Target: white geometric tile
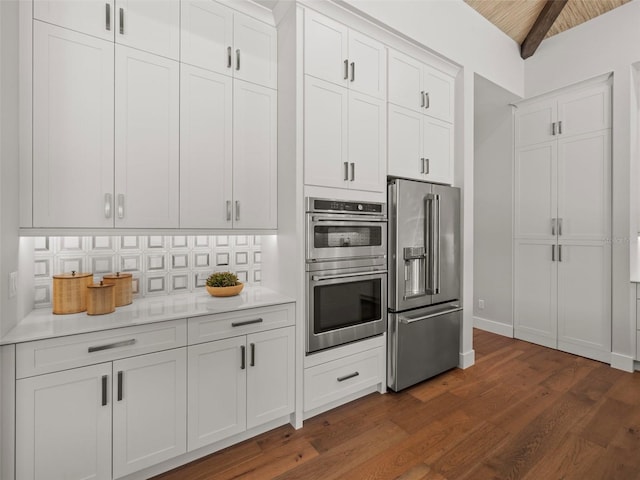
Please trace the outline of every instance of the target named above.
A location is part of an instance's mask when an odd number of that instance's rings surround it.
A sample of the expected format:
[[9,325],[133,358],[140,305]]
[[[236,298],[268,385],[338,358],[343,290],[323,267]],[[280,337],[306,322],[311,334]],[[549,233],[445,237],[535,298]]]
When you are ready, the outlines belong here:
[[164,248],[164,237],[160,236],[148,236],[147,239],[147,247],[150,248]]
[[156,271],[165,269],[165,256],[162,254],[146,254],[146,271]]
[[166,280],[165,276],[154,276],[148,275],[146,277],[145,294],[156,294],[167,293],[166,288]]
[[253,273],[253,282],[255,282],[257,283],[261,281],[261,270],[254,270]]
[[245,283],[248,281],[248,272],[243,270],[244,271],[236,271],[235,273],[237,277],[240,282]]
[[91,264],[91,272],[95,274],[104,274],[109,273],[114,271],[113,264],[114,260],[113,256],[98,256],[90,258]]
[[51,259],[36,259],[34,262],[34,277],[48,277],[50,274],[50,265]]
[[82,250],[82,237],[75,236],[73,237],[60,237],[60,252],[77,251]]
[[113,237],[109,236],[93,236],[91,243],[91,248],[94,250],[113,250]]
[[176,269],[183,269],[188,268],[188,257],[189,257],[188,253],[179,253],[177,254],[171,254],[172,261],[171,264],[171,268]]
[[216,246],[229,246],[229,237],[227,236],[217,236],[216,238],[215,236],[216,242]]
[[248,240],[248,236],[244,235],[239,235],[235,237],[235,245],[238,246],[248,246],[249,244]]
[[261,253],[260,251],[257,251],[253,252],[253,263],[256,264],[260,264],[261,262]]
[[48,237],[34,237],[34,250],[37,252],[45,252],[50,251],[50,238]]
[[140,271],[141,269],[141,255],[120,255],[120,266],[119,271],[123,272],[127,272]]
[[195,247],[209,247],[210,243],[209,242],[209,236],[197,236],[195,237],[195,241],[194,243]]
[[209,267],[210,265],[210,254],[208,253],[194,253],[194,266],[200,268]]
[[253,236],[253,242],[254,246],[258,246],[261,245],[261,236]]
[[172,248],[186,248],[188,247],[188,243],[187,236],[174,236],[173,235],[171,244]]
[[216,253],[216,266],[224,266],[229,265],[229,253]]
[[83,256],[70,256],[66,257],[59,257],[58,262],[57,271],[59,274],[72,272],[74,271],[80,273],[87,273],[86,266],[85,268],[87,258]]
[[194,274],[194,281],[195,287],[202,287],[206,286],[206,281],[210,273],[198,272]]
[[40,285],[35,285],[34,290],[34,305],[41,307],[45,306],[49,306],[51,302],[51,290],[50,285],[46,284],[38,284]]
[[173,292],[184,292],[189,291],[189,275],[186,273],[182,274],[173,274],[171,277],[171,288]]
[[140,249],[140,237],[136,236],[121,236],[120,239],[120,249],[127,250]]
[[247,265],[248,263],[248,252],[244,251],[245,252],[236,252],[235,255],[235,264],[238,265]]

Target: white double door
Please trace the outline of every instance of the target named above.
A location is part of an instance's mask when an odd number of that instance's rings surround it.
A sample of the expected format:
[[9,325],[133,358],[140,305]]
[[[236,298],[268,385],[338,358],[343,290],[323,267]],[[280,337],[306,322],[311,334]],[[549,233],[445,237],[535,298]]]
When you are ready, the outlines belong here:
[[610,180],[611,150],[610,130],[606,129],[537,144],[517,149],[515,171],[515,303],[514,334],[518,338],[603,361],[610,362],[611,292],[610,200],[611,196]]

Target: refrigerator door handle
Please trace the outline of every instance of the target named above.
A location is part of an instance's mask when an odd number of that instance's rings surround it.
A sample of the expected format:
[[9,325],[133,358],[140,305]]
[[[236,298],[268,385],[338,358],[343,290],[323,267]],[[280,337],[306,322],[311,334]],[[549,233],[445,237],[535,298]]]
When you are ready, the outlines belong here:
[[434,231],[434,243],[433,276],[434,294],[440,294],[440,242],[441,222],[441,214],[440,195],[436,194],[435,197],[435,213],[434,226],[436,227]]
[[431,318],[452,313],[458,312],[463,310],[463,308],[458,306],[445,311],[441,311],[428,315],[415,318],[411,318],[411,319],[403,317],[399,319],[399,322],[403,324],[410,324],[421,321]]
[[427,242],[428,264],[426,271],[427,279],[427,293],[433,295],[438,294],[440,286],[440,227],[440,196],[437,194],[427,194],[425,202],[425,242]]

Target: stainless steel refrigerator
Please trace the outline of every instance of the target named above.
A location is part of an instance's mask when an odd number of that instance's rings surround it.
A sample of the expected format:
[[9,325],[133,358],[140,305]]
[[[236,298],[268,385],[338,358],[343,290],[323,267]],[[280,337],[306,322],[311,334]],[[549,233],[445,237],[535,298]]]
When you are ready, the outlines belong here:
[[388,186],[389,234],[388,342],[387,383],[390,389],[398,391],[454,367],[459,364],[461,312],[460,303],[460,192],[459,188],[401,179],[391,179]]

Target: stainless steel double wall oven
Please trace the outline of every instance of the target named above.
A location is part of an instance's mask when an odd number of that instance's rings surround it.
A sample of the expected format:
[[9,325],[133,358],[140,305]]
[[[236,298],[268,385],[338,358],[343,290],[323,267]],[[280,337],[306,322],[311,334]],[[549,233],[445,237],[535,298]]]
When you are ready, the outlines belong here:
[[386,265],[387,219],[386,204],[343,201],[309,197],[306,201],[307,222],[306,243],[307,330],[306,352],[310,353],[381,334],[386,330],[387,292],[387,269]]

